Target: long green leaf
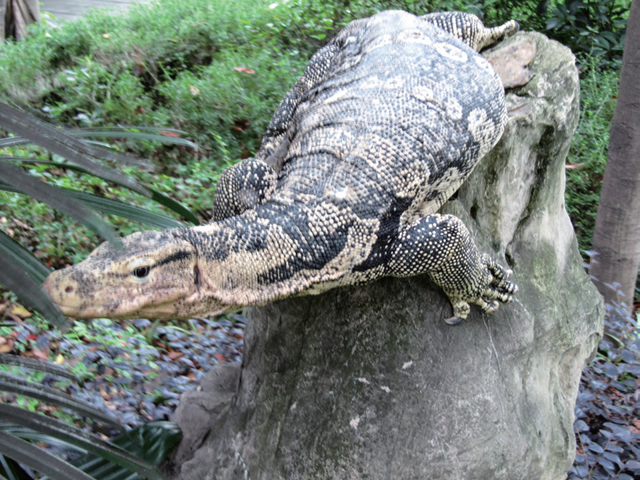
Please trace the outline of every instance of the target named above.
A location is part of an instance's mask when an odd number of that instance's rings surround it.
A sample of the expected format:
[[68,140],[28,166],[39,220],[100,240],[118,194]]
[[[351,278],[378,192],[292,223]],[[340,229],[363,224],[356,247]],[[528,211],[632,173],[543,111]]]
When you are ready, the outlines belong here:
[[33,480],[32,476],[27,473],[16,461],[10,458],[4,456],[0,454],[0,473],[5,475],[6,480]]
[[118,465],[135,472],[149,479],[161,479],[160,473],[151,465],[124,449],[103,440],[97,435],[85,432],[78,428],[67,424],[57,419],[33,412],[15,406],[0,404],[0,419],[8,422],[28,428],[40,433],[51,436],[99,456]]
[[0,162],[0,182],[6,183],[2,188],[6,190],[17,190],[49,205],[55,209],[72,217],[89,227],[112,244],[117,246],[121,245],[121,241],[115,231],[97,215],[83,204],[65,194],[58,189],[39,180],[4,162]]
[[77,383],[81,383],[80,379],[66,369],[53,363],[41,361],[36,359],[9,354],[0,354],[0,364],[10,365],[42,372],[61,377],[67,378]]
[[130,188],[148,197],[149,192],[136,182],[117,171],[92,160],[89,156],[119,161],[126,161],[131,163],[131,158],[115,154],[105,149],[90,146],[54,127],[41,122],[34,117],[22,111],[0,102],[0,127],[30,140],[34,143],[83,167],[96,176],[127,184]]
[[[193,224],[198,225],[199,221],[196,215],[184,205],[168,196],[151,188],[146,187],[150,193],[152,200],[174,211]],[[75,171],[83,173],[91,173],[79,166],[72,164],[65,164],[56,162],[48,161],[25,157],[16,157],[0,156],[0,160],[19,162],[51,166],[52,167]],[[114,181],[117,184],[127,188],[127,186]],[[0,189],[2,189],[1,184]]]
[[12,422],[8,422],[0,421],[0,430],[33,443],[38,443],[45,444],[59,448],[79,453],[81,455],[86,453],[85,450],[58,439],[55,437],[34,431],[34,430],[17,425]]
[[10,237],[0,230],[0,249],[17,263],[22,266],[27,274],[37,282],[42,283],[51,271],[47,266],[31,253]]
[[[189,147],[194,149],[198,148],[196,144],[179,136],[186,134],[186,132],[174,129],[154,127],[100,127],[92,128],[65,129],[64,133],[77,138],[126,138],[136,140],[149,140],[156,141],[167,144],[172,144]],[[0,139],[0,148],[12,147],[32,143],[29,139],[18,136]]]
[[29,306],[41,312],[43,316],[56,326],[63,329],[67,326],[67,320],[49,298],[42,290],[39,283],[29,276],[24,270],[22,265],[16,262],[7,255],[0,249],[0,264],[2,264],[0,271],[0,282],[5,288],[14,292],[19,298],[23,302]]
[[151,196],[152,200],[172,210],[180,215],[188,221],[195,225],[199,225],[200,222],[197,216],[190,210],[181,203],[162,193],[156,190],[149,189]]
[[75,198],[90,207],[105,214],[109,214],[118,216],[129,219],[162,229],[185,227],[182,223],[164,215],[156,213],[134,205],[130,205],[119,201],[99,196],[86,192],[66,189],[61,189],[73,198]]
[[105,130],[82,130],[68,131],[69,134],[75,137],[84,138],[125,138],[136,140],[145,140],[156,141],[168,144],[172,144],[197,149],[197,145],[191,141],[175,136],[168,136],[162,134],[114,130],[103,129]]
[[[65,188],[56,187],[52,187],[73,199],[78,200],[91,209],[110,215],[114,215],[132,220],[162,229],[185,227],[182,223],[164,215],[150,211],[134,205],[130,205],[119,201],[95,195],[91,193]],[[17,189],[13,189],[11,186],[3,185],[0,189],[21,193]]]
[[61,460],[45,451],[21,439],[0,431],[0,450],[2,454],[7,456],[26,466],[49,476],[55,480],[95,480],[84,472],[70,464]]
[[77,400],[71,396],[60,391],[43,385],[21,379],[5,373],[0,372],[0,390],[8,391],[14,393],[38,399],[53,405],[73,410],[79,414],[100,422],[111,425],[120,430],[123,429],[118,420],[84,403]]

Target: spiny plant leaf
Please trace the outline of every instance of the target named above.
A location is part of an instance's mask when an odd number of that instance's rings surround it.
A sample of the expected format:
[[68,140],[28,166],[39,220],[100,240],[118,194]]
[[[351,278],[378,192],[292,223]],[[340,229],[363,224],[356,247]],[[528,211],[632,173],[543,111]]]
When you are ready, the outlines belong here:
[[[164,215],[153,212],[137,206],[124,203],[119,201],[72,189],[57,187],[51,187],[94,210],[101,212],[105,214],[114,215],[132,220],[162,229],[184,227],[182,223]],[[20,191],[9,186],[5,185],[0,185],[0,189],[20,193]]]
[[[167,144],[172,144],[189,147],[194,149],[198,148],[196,144],[179,136],[187,133],[176,129],[149,127],[100,127],[96,128],[90,127],[91,128],[67,129],[63,130],[66,134],[76,138],[126,138],[136,140],[149,140],[156,141]],[[11,147],[33,143],[31,140],[18,136],[0,139],[0,148]]]
[[0,284],[7,289],[12,291],[25,303],[31,307],[41,312],[43,316],[55,325],[62,329],[66,328],[68,324],[66,319],[40,287],[40,283],[36,281],[27,274],[24,269],[24,264],[17,262],[0,249],[0,262],[3,266],[0,270]]
[[182,223],[164,215],[160,214],[132,205],[127,204],[119,201],[102,197],[86,192],[78,191],[65,188],[61,190],[92,208],[105,214],[109,214],[118,216],[139,222],[162,229],[185,227]]
[[127,469],[136,472],[142,476],[151,479],[161,479],[161,475],[154,467],[128,451],[103,440],[97,435],[85,432],[78,428],[67,424],[57,419],[23,409],[15,406],[0,404],[0,420],[27,428],[45,435],[50,436],[85,450]]
[[0,186],[3,190],[17,190],[47,204],[56,209],[74,218],[90,228],[115,246],[121,246],[120,239],[113,229],[97,215],[83,204],[61,192],[56,188],[41,181],[0,160],[0,182],[5,184]]
[[1,478],[8,480],[33,480],[32,476],[27,473],[16,461],[10,458],[4,456],[0,454],[0,473],[6,475]]
[[[175,449],[182,437],[182,433],[175,423],[161,421],[149,423],[111,439],[111,443],[115,444],[141,458],[153,465],[159,465]],[[137,480],[141,477],[131,477],[127,471],[91,454],[88,454],[74,461],[74,465],[93,476],[102,480]]]
[[22,111],[0,102],[0,127],[13,133],[28,139],[34,143],[83,167],[96,176],[125,184],[131,189],[145,196],[149,196],[147,190],[136,182],[117,171],[92,160],[89,156],[129,163],[133,162],[130,157],[115,154],[105,149],[88,145],[79,140],[52,126],[39,121],[34,117]]
[[0,248],[8,257],[12,259],[23,268],[27,274],[37,282],[42,283],[49,274],[51,270],[29,251],[3,232],[0,230]]
[[49,362],[45,362],[31,358],[8,354],[0,354],[0,364],[10,365],[38,371],[61,377],[67,378],[77,383],[81,383],[81,380],[76,376],[64,368]]
[[32,469],[49,476],[54,480],[96,480],[72,465],[25,441],[7,433],[0,431],[0,450],[3,454]]
[[[112,127],[114,128],[94,129],[79,129],[66,132],[74,137],[83,138],[121,138],[137,140],[145,140],[156,141],[168,144],[172,144],[197,149],[197,145],[190,141],[179,137],[179,135],[186,133],[177,130],[157,129],[143,129],[148,131],[144,133],[140,127]],[[166,136],[163,132],[171,134]]]
[[[198,225],[199,221],[197,217],[194,213],[181,203],[162,193],[148,187],[145,188],[150,192],[152,200],[174,211],[193,224]],[[16,157],[0,156],[0,160],[19,162],[42,165],[85,173],[91,173],[79,166],[71,164],[67,164],[25,157]],[[127,188],[127,186],[114,181],[117,184]],[[3,187],[0,184],[0,189]]]
[[0,390],[2,390],[38,399],[47,403],[72,410],[81,415],[112,426],[122,431],[122,427],[116,419],[84,403],[77,400],[71,396],[60,391],[40,384],[24,380],[6,373],[0,372]]

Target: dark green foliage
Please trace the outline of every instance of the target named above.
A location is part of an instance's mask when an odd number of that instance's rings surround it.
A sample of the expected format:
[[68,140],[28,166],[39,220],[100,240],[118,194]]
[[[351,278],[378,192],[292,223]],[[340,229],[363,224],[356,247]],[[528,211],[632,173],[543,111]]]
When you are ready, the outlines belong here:
[[621,60],[624,46],[624,39],[631,0],[566,0],[558,3],[547,23],[547,28],[553,38],[568,46],[583,59],[585,57],[594,58],[603,61]]
[[610,125],[614,112],[619,81],[619,70],[602,70],[593,64],[592,68],[581,70],[581,118],[576,131],[567,160],[567,183],[565,199],[566,206],[576,231],[581,251],[589,250],[594,227],[602,181],[607,160]]
[[[180,441],[181,433],[174,424],[167,422],[156,422],[122,434],[109,444],[99,436],[57,419],[13,405],[0,404],[0,476],[24,480],[38,478],[32,474],[32,470],[45,474],[53,480],[87,480],[107,478],[102,474],[107,472],[115,479],[161,479],[161,474],[154,466],[159,465]],[[38,399],[106,424],[122,428],[116,420],[56,389],[21,379],[0,371],[0,390]],[[0,362],[27,368],[39,370],[66,378],[74,378],[69,373],[54,365],[41,363],[15,356],[1,355]],[[71,464],[38,446],[47,443],[68,452],[90,452]]]
[[580,384],[575,410],[575,430],[578,449],[573,467],[569,472],[568,480],[588,479],[593,480],[605,480],[610,479],[631,480],[640,476],[640,434],[637,427],[637,420],[640,416],[640,402],[637,401],[638,383],[640,376],[640,338],[636,334],[638,326],[637,320],[629,315],[626,309],[616,305],[607,305],[607,326],[608,334],[601,342],[595,359],[583,373]]

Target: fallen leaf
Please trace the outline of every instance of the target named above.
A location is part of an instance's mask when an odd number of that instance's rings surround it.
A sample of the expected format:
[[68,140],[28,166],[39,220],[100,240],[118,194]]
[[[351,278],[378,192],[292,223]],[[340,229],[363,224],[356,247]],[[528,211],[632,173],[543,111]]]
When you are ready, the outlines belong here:
[[234,67],[234,69],[240,72],[246,73],[249,74],[255,74],[255,71],[251,69],[243,67]]
[[166,354],[171,360],[175,360],[184,356],[184,354],[183,352],[179,352],[173,351]]
[[54,362],[54,363],[58,365],[62,365],[64,362],[64,358],[62,354],[58,354]]
[[161,131],[160,134],[164,136],[172,137],[176,137],[176,138],[180,136],[178,133],[165,131]]
[[36,349],[33,349],[32,352],[33,356],[42,360],[47,361],[48,361],[48,354]]
[[23,306],[15,303],[10,311],[10,313],[23,319],[31,317],[33,314],[27,310]]

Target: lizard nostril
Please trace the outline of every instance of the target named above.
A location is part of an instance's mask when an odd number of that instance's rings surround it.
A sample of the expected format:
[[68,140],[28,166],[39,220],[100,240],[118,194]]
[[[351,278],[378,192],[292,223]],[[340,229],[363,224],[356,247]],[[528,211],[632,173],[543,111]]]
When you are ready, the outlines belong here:
[[71,286],[67,286],[65,289],[65,293],[72,293],[74,290],[75,289]]

